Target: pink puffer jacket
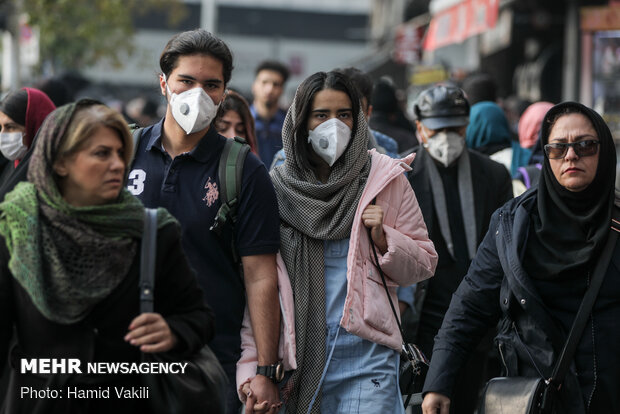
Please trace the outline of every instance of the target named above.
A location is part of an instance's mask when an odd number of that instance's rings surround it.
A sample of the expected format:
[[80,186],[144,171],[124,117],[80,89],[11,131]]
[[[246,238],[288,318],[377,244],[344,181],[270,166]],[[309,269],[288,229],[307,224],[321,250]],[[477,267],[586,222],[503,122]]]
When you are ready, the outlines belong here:
[[[382,207],[384,212],[384,229],[389,250],[383,256],[378,252],[380,265],[386,277],[392,300],[396,307],[398,302],[396,291],[397,286],[407,286],[431,277],[434,273],[438,258],[433,244],[430,239],[415,195],[403,172],[410,170],[415,153],[399,161],[370,150],[372,162],[368,180],[357,208],[350,237],[349,251],[347,259],[347,274],[348,286],[341,326],[349,332],[376,343],[382,344],[396,350],[401,349],[401,336],[392,312],[378,271],[375,266],[367,231],[361,220],[362,213],[376,196],[376,204]],[[282,315],[282,325],[279,350],[286,370],[296,369],[295,351],[294,306],[292,291],[283,261],[278,255],[278,277]],[[256,351],[247,308],[241,333],[242,345],[242,355],[237,365],[237,383],[238,389],[255,375],[257,362]]]

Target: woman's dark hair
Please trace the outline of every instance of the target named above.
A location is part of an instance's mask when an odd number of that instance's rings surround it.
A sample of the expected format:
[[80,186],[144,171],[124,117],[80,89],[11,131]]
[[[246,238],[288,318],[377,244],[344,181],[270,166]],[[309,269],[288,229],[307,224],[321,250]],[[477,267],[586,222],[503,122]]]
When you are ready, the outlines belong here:
[[160,57],[160,68],[167,78],[177,65],[178,57],[183,56],[201,54],[212,56],[222,62],[223,68],[223,74],[225,86],[230,81],[233,68],[233,59],[231,51],[223,41],[204,29],[195,29],[195,30],[183,32],[176,35],[171,38],[166,45]]
[[352,103],[352,115],[353,119],[352,138],[356,133],[358,125],[357,120],[360,109],[360,96],[358,90],[351,82],[347,76],[341,73],[334,71],[329,72],[318,72],[305,79],[298,88],[295,99],[296,103],[296,110],[295,119],[293,125],[294,147],[296,151],[303,163],[302,167],[314,170],[314,167],[310,163],[308,155],[309,148],[307,140],[309,134],[307,126],[314,98],[317,93],[323,90],[329,89],[343,92],[348,95]]
[[243,122],[246,133],[245,139],[254,153],[258,151],[256,140],[255,127],[254,119],[250,111],[248,103],[241,95],[234,91],[229,89],[224,98],[215,121],[216,126],[222,116],[223,116],[229,111],[234,111],[239,115]]
[[28,100],[28,93],[25,89],[9,92],[0,103],[0,110],[18,124],[25,127],[26,125],[26,115]]

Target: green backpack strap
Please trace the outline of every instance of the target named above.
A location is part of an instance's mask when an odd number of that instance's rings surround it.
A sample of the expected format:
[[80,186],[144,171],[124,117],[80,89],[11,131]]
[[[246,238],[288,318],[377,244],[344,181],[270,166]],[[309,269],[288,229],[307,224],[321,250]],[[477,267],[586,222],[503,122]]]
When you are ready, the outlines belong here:
[[229,245],[234,262],[239,262],[239,258],[235,246],[232,231],[237,221],[237,212],[242,181],[244,163],[250,148],[244,139],[236,136],[234,139],[227,139],[219,161],[218,172],[220,185],[219,194],[221,205],[216,215],[214,223],[210,229]]
[[132,157],[130,162],[130,166],[132,165],[135,158],[140,141],[141,135],[144,128],[143,127],[139,127],[135,124],[130,124],[129,127],[132,133],[133,143],[133,152]]

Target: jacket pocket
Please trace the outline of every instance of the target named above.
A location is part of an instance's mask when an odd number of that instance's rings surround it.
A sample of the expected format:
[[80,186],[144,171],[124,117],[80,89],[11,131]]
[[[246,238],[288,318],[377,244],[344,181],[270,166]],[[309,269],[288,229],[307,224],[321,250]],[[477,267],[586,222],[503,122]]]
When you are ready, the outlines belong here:
[[[389,303],[388,298],[379,273],[377,269],[368,260],[364,260],[364,277],[362,278],[363,288],[363,319],[369,326],[385,334],[389,335],[398,330],[394,316]],[[386,282],[393,303],[398,313],[398,302],[396,294],[397,285],[386,276]]]

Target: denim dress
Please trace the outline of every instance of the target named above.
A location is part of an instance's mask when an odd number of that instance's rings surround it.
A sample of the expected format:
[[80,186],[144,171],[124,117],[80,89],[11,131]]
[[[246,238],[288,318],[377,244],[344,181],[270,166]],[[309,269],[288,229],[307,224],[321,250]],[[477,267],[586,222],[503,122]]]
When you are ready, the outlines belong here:
[[403,403],[398,384],[399,354],[394,350],[383,345],[377,344],[350,333],[340,326],[347,290],[347,257],[350,239],[346,239],[324,242],[326,323],[327,327],[326,350],[326,360],[321,385],[315,396],[321,391],[321,413],[404,413]]

